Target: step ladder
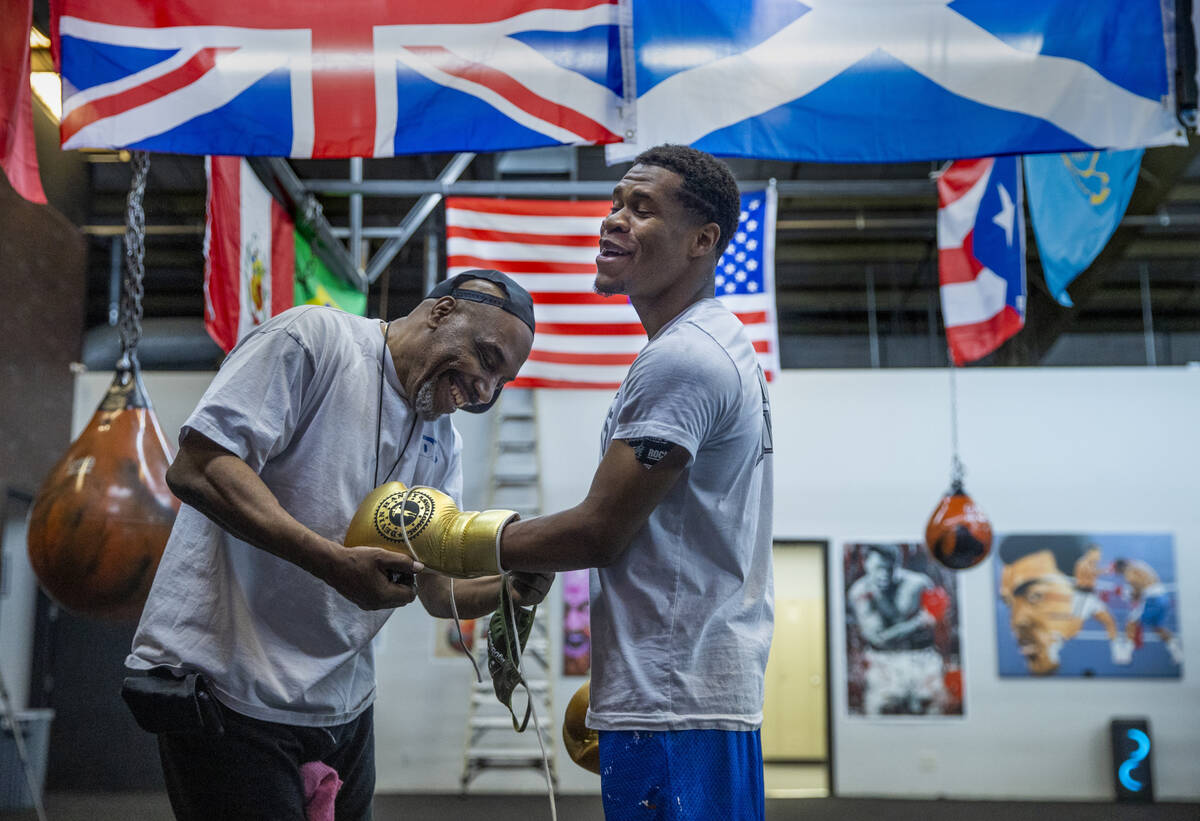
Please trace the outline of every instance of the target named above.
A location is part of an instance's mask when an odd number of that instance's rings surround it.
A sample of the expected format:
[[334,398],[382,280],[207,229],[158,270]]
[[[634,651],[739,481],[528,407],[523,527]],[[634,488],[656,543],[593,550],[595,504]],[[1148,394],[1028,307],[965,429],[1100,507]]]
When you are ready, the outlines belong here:
[[[523,734],[514,730],[510,713],[496,698],[491,679],[487,674],[486,637],[488,619],[475,619],[473,654],[485,681],[471,686],[461,782],[462,793],[468,792],[478,777],[488,771],[526,772],[544,785],[548,768],[550,790],[558,792],[555,733],[558,725],[553,706],[553,679],[548,606],[539,605],[522,659],[522,671],[538,720],[531,717]],[[486,507],[516,510],[524,517],[541,514],[541,496],[536,429],[536,403],[532,390],[506,388],[493,411],[490,475]],[[519,719],[524,714],[526,690],[518,685],[512,696],[513,708]],[[542,749],[547,757],[543,764]]]

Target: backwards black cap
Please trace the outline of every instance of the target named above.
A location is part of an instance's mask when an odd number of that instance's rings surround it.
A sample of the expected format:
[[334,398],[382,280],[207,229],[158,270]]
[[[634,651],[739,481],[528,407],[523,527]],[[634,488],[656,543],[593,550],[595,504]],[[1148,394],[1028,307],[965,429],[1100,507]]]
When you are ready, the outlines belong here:
[[[497,307],[517,317],[534,332],[535,324],[532,298],[524,288],[502,272],[490,269],[472,269],[458,274],[438,284],[426,295],[425,299],[438,299],[445,296],[476,302]],[[458,287],[463,283],[476,278],[489,281],[501,287],[507,293],[505,298]],[[490,400],[482,404],[464,406],[462,410],[472,413],[484,413],[498,400],[501,390],[497,388]]]

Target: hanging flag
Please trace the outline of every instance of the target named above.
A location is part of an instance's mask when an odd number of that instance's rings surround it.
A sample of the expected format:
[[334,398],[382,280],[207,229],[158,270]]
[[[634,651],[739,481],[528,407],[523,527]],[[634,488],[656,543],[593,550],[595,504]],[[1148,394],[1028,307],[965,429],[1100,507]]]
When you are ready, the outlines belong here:
[[1176,118],[1172,82],[1175,54],[1164,45],[1174,39],[1173,20],[1165,21],[1160,0],[1095,0],[1082,6],[1074,0],[1012,0],[1005,2],[926,0],[742,0],[694,0],[688,3],[634,2],[633,42],[637,95],[637,138],[605,149],[610,162],[632,159],[640,149],[666,142],[690,144],[714,154],[818,162],[888,162],[1187,143]]
[[142,0],[63,0],[53,6],[64,81],[62,147],[122,147],[174,153],[318,157],[385,156],[417,152],[486,151],[564,144],[592,144],[616,141],[625,130],[616,0],[447,0],[431,3],[342,0],[332,6],[323,0],[265,0],[249,3],[226,0],[176,0],[170,3],[147,3]]
[[[635,310],[624,295],[604,297],[593,292],[600,220],[610,211],[610,201],[509,200],[451,197],[446,200],[447,228],[447,277],[472,268],[493,268],[509,274],[532,294],[537,328],[531,354],[512,385],[520,387],[617,389],[647,337]],[[716,294],[744,324],[768,379],[774,379],[779,370],[774,281],[775,192],[771,190],[743,193],[739,228],[717,266]]]
[[939,277],[943,318],[950,351],[956,365],[972,361],[989,354],[1023,327],[1026,301],[1025,261],[1021,169],[1017,157],[997,157],[953,162],[938,178],[938,219]]
[[39,176],[33,125],[32,93],[30,83],[30,49],[29,44],[32,15],[32,0],[3,0],[5,24],[0,25],[0,166],[14,189],[27,200],[43,204],[47,202]]
[[366,295],[335,277],[313,252],[309,241],[297,230],[285,210],[260,181],[244,157],[210,157],[205,159],[209,186],[207,203],[204,286],[206,330],[227,353],[243,335],[275,314],[299,304],[323,304],[361,315],[366,311]]
[[1122,219],[1137,181],[1143,149],[1125,151],[1086,152],[1048,155],[1031,155],[1024,158],[1025,183],[1027,187],[1030,217],[1046,282],[1054,298],[1065,307],[1073,305],[1065,287],[1091,264],[1104,247]]

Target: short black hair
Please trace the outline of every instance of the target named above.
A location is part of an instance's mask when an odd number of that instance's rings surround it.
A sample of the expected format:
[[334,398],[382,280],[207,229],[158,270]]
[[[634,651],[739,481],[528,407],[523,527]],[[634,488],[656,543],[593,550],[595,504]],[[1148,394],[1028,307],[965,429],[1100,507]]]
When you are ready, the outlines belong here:
[[712,155],[685,145],[664,144],[644,151],[635,158],[635,164],[658,166],[674,172],[681,177],[680,198],[684,206],[704,223],[712,222],[718,225],[720,232],[715,258],[720,258],[737,228],[741,207],[740,193],[735,178],[727,165]]
[[1075,571],[1075,564],[1089,548],[1095,546],[1081,536],[1073,534],[1048,534],[1042,535],[1021,534],[1004,537],[999,549],[999,555],[1003,564],[1010,564],[1026,556],[1043,551],[1048,551],[1053,554],[1057,568],[1066,575],[1073,575]]
[[897,545],[891,544],[867,544],[866,549],[867,556],[873,552],[878,554],[887,561],[894,567],[900,565],[901,561],[901,550]]

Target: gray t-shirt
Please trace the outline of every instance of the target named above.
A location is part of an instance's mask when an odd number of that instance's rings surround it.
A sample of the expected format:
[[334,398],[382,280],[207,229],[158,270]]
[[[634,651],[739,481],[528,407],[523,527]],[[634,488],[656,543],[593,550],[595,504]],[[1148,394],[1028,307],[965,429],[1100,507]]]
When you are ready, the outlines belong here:
[[756,354],[738,319],[714,298],[695,303],[662,329],[638,355],[612,404],[603,430],[602,451],[615,440],[658,437],[686,449],[693,459],[617,563],[591,572],[593,666],[587,726],[603,730],[755,729],[761,725],[764,675],[773,628],[772,519],[772,463],[768,396]]
[[[385,355],[380,322],[324,307],[304,306],[285,311],[245,337],[230,354],[181,431],[195,430],[244,459],[261,477],[288,513],[322,536],[340,542],[361,500],[379,483],[391,480],[436,487],[461,502],[461,439],[447,417],[421,422],[405,399],[391,357]],[[169,539],[126,662],[134,670],[160,665],[202,671],[220,700],[235,711],[263,720],[307,726],[329,726],[350,721],[372,703],[376,689],[371,641],[393,611],[364,611],[305,570],[231,536],[194,508],[183,505]],[[376,437],[381,377],[384,381],[378,455]]]

